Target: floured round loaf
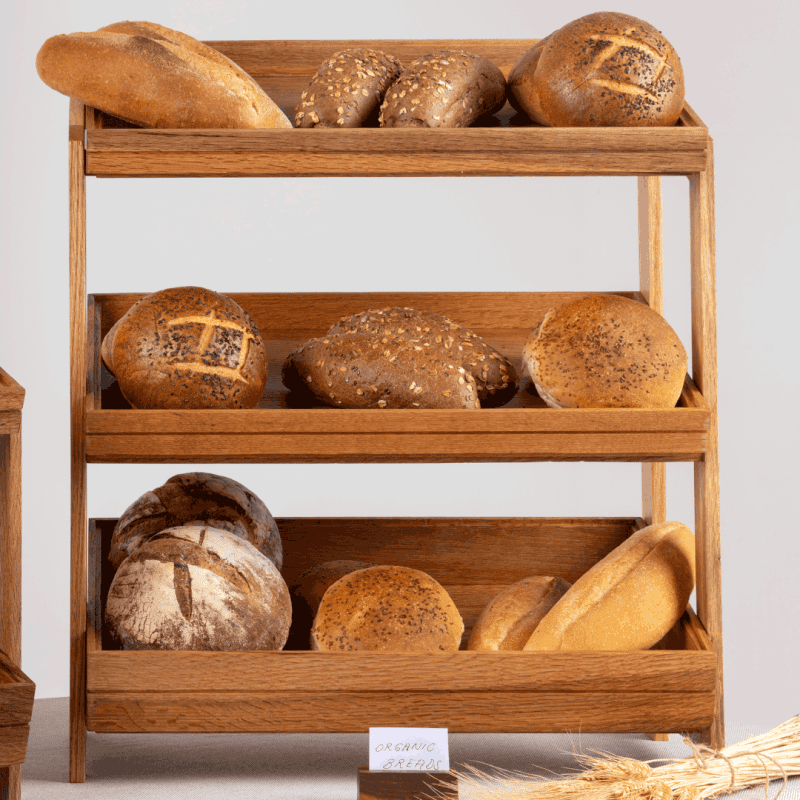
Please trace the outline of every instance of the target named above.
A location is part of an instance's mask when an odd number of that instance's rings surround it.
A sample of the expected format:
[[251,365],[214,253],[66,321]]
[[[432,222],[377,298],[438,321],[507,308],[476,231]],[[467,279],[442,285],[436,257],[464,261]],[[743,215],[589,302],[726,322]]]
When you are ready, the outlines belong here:
[[106,606],[106,622],[112,636],[124,649],[187,650],[280,650],[286,641],[291,623],[291,604],[288,589],[276,566],[248,542],[230,532],[203,526],[186,526],[167,529],[154,535],[120,565],[110,586]]
[[649,526],[635,533],[580,577],[539,623],[523,648],[527,651],[634,650],[651,648],[669,631],[685,611],[695,582],[695,542],[693,533],[680,522],[665,522]]
[[228,531],[249,542],[281,570],[283,564],[282,541],[274,518],[264,503],[244,486],[231,478],[203,472],[191,472],[174,475],[163,485],[142,495],[127,508],[118,520],[112,535],[109,558],[115,570],[151,536],[165,529],[190,524],[199,524]]
[[543,576],[532,576],[514,583],[495,596],[484,609],[473,627],[466,649],[480,651],[521,651],[540,621],[572,585],[559,577]]
[[87,105],[141,126],[151,128],[292,128],[291,122],[251,76],[221,53],[183,33],[146,21],[135,22],[125,21],[95,31],[57,35],[47,40],[39,50],[36,61],[38,74],[48,86]]
[[509,74],[508,87],[515,106],[523,108],[535,121],[547,126],[670,126],[677,122],[684,104],[684,77],[680,60],[674,48],[660,32],[647,22],[629,15],[611,12],[598,12],[574,20],[536,44],[520,58]]
[[311,649],[329,651],[365,650],[387,652],[433,652],[458,650],[464,627],[461,615],[446,590],[427,573],[412,568],[397,566],[374,566],[346,574],[327,589],[318,610],[311,632]]
[[163,290],[146,296],[137,301],[106,336],[107,365],[117,379],[123,396],[135,408],[187,409],[194,408],[252,408],[259,402],[266,383],[268,362],[264,342],[253,319],[231,298],[204,288],[188,286]]
[[679,338],[663,317],[643,303],[615,295],[590,295],[548,311],[539,327],[533,330],[523,348],[523,364],[543,400],[552,408],[618,407],[623,408],[673,408],[682,392],[688,364],[688,356]]

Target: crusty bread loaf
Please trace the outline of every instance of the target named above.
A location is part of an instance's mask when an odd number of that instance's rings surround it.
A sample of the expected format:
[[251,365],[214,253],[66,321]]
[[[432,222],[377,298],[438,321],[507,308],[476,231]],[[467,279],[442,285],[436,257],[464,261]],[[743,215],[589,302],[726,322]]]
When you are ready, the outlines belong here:
[[291,122],[251,76],[221,53],[183,33],[149,22],[126,22],[106,26],[95,32],[57,35],[47,40],[39,51],[36,62],[39,75],[48,86],[88,105],[141,126],[153,128],[291,128]]
[[363,125],[379,107],[389,87],[403,71],[400,62],[392,56],[384,52],[361,48],[340,50],[324,63],[301,96],[301,100],[295,108],[295,127],[357,127]]
[[186,526],[168,529],[156,534],[122,562],[110,586],[106,607],[106,622],[113,639],[125,649],[190,650],[280,650],[286,642],[291,621],[291,606],[288,589],[276,566],[246,541],[228,531],[202,526]]
[[688,356],[678,336],[664,319],[647,305],[624,297],[598,294],[586,296],[548,311],[540,325],[532,331],[523,348],[523,365],[543,400],[552,408],[618,407],[641,408],[670,408],[676,405],[684,384],[688,362]]
[[438,51],[423,56],[410,63],[387,93],[381,107],[379,120],[382,127],[467,127],[482,115],[495,113],[504,105],[506,85],[503,73],[496,65],[483,57],[462,51]]
[[684,83],[682,66],[675,50],[662,34],[647,22],[629,15],[610,12],[597,12],[570,22],[533,46],[522,56],[509,73],[508,86],[514,105],[523,109],[538,123],[550,126],[674,126],[680,115],[684,102]]
[[366,650],[388,652],[433,652],[458,650],[464,627],[461,615],[444,587],[425,572],[402,566],[374,566],[346,574],[327,589],[318,610],[311,632],[311,649],[330,651]]
[[261,398],[267,379],[267,359],[265,346],[257,327],[248,314],[231,298],[204,288],[188,286],[163,290],[146,296],[137,301],[106,336],[101,352],[106,353],[106,364],[116,377],[124,398],[135,408],[253,408]]
[[150,537],[164,529],[193,524],[200,524],[229,531],[248,541],[280,569],[283,565],[282,542],[275,519],[261,500],[239,482],[227,477],[204,472],[192,472],[174,475],[161,486],[142,495],[127,508],[118,520],[112,535],[109,558],[115,570]]
[[695,583],[695,540],[690,530],[679,522],[665,522],[642,528],[583,574],[542,619],[523,648],[527,651],[624,650],[646,649],[657,643],[672,627],[684,612]]
[[543,576],[531,576],[509,586],[493,598],[479,616],[471,632],[466,649],[480,651],[521,651],[541,620],[572,585],[559,577]]

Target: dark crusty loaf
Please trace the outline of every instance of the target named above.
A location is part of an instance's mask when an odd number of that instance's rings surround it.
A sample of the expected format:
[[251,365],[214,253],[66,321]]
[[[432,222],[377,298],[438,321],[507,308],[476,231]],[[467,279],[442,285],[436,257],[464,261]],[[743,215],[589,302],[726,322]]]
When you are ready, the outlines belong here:
[[483,57],[461,51],[441,51],[428,54],[410,63],[387,93],[380,112],[380,125],[386,127],[465,127],[473,123],[480,116],[493,113],[501,108],[505,101],[505,78],[498,67]]
[[264,503],[244,486],[231,478],[203,472],[191,472],[174,475],[163,485],[142,495],[127,508],[118,520],[112,535],[109,558],[115,569],[151,536],[165,529],[190,524],[201,524],[231,532],[248,541],[281,569],[283,561],[281,536],[274,518]]
[[136,22],[124,21],[93,31],[52,36],[40,48],[36,62],[39,75],[48,86],[88,105],[144,127],[163,128],[291,128],[291,122],[251,76],[219,52],[183,33],[146,21]]
[[400,75],[402,68],[399,62],[392,56],[383,52],[367,49],[348,49],[337,52],[323,64],[304,92],[295,110],[294,127],[360,127],[380,105],[388,88]]

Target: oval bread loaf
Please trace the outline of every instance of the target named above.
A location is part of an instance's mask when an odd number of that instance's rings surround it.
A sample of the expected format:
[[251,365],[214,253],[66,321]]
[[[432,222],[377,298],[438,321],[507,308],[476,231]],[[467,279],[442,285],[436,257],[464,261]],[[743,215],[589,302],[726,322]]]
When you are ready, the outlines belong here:
[[686,609],[695,581],[695,540],[691,531],[679,522],[665,522],[646,527],[634,534],[581,576],[539,623],[523,648],[526,651],[635,650],[651,648],[670,630]]

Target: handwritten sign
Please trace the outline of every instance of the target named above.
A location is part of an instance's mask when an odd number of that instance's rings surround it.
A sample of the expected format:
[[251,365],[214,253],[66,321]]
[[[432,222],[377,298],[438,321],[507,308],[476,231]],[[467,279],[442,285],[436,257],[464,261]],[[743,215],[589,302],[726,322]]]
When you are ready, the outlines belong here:
[[374,771],[449,771],[448,729],[444,728],[369,728],[369,770]]

